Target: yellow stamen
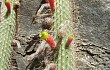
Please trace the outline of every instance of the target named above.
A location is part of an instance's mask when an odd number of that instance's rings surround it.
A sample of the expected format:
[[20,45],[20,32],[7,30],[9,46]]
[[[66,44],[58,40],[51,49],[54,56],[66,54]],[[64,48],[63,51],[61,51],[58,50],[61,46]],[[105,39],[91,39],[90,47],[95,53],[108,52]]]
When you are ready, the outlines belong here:
[[39,36],[43,39],[47,39],[48,35],[48,33],[45,29],[44,31],[41,31]]
[[74,38],[74,35],[72,34],[68,37],[72,39]]
[[9,0],[4,0],[4,2],[9,2]]

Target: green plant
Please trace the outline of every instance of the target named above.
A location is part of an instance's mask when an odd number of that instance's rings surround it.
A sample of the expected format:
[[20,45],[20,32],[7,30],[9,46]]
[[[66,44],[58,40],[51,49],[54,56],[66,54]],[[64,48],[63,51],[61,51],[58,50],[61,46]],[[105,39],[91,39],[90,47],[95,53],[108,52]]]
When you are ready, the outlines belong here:
[[[58,55],[55,55],[54,60],[56,63],[57,70],[75,70],[74,61],[74,56],[73,45],[72,43],[68,49],[65,48],[66,41],[69,35],[71,35],[73,33],[72,29],[73,31],[72,25],[73,27],[72,16],[71,17],[72,13],[71,2],[70,0],[57,0],[56,3],[56,9],[54,13],[53,19],[54,23],[54,25],[52,29],[53,35],[57,43],[57,48],[56,52],[57,50],[56,54]],[[60,35],[62,36],[59,36]]]
[[[8,18],[4,18],[4,16],[6,12],[6,8],[4,5],[2,11],[1,9],[1,13],[2,17],[1,15],[0,29],[0,70],[8,70],[9,62],[11,51],[11,42],[12,40],[15,27],[15,13],[12,9],[11,13]],[[11,3],[11,7],[13,8],[13,3]],[[13,0],[11,1],[15,2]]]

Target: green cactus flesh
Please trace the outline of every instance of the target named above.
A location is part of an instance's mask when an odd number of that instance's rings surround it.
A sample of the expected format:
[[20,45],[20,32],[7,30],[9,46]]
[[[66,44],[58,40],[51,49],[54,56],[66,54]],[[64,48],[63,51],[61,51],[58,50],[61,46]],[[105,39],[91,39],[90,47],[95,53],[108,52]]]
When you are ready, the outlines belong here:
[[11,52],[11,43],[13,36],[15,25],[15,13],[12,9],[10,16],[9,14],[8,18],[4,18],[4,16],[6,12],[6,7],[4,7],[1,11],[1,16],[2,14],[0,25],[0,49],[1,47],[0,52],[0,70],[8,70],[9,66],[9,64],[8,66]]
[[57,49],[58,48],[56,53],[58,53],[58,56],[57,59],[55,55],[54,59],[55,57],[54,61],[55,61],[57,66],[56,67],[57,69],[55,70],[75,70],[74,61],[74,56],[73,52],[74,54],[73,49],[74,49],[72,43],[68,49],[65,48],[65,45],[68,35],[71,35],[72,31],[72,25],[71,21],[72,23],[71,18],[72,20],[71,14],[72,10],[71,9],[71,5],[70,0],[57,0],[56,4],[55,2],[56,6],[56,9],[54,13],[53,19],[54,23],[54,25],[52,29],[53,34],[56,41],[58,42],[59,38],[58,39],[58,34],[60,26],[63,25],[66,27],[64,30],[66,34],[65,34],[64,38],[63,38],[61,43],[59,44],[61,45],[57,45]]

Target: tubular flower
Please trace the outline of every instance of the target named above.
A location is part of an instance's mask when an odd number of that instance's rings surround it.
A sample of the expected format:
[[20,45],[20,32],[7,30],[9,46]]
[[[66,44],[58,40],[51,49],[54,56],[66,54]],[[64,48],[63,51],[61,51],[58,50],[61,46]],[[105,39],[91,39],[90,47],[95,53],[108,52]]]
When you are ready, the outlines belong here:
[[67,40],[66,43],[65,47],[66,46],[67,49],[71,43],[73,39],[73,35],[70,35]]
[[53,12],[55,10],[54,1],[55,0],[46,0],[46,2],[48,2],[50,6],[50,7],[52,10]]
[[50,34],[49,35],[47,31],[41,31],[40,33],[40,37],[48,43],[52,49],[55,49],[56,47],[55,42],[52,36]]
[[11,11],[11,9],[10,2],[8,0],[4,0],[5,6],[7,7],[7,11],[5,16],[6,18],[10,15]]

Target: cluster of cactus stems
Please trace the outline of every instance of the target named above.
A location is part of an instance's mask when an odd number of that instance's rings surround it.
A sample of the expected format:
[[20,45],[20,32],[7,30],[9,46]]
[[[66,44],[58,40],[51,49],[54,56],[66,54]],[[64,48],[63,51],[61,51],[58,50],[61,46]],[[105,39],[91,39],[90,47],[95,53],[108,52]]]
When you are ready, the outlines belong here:
[[[43,38],[50,46],[53,50],[53,46],[52,48],[53,45],[55,50],[56,51],[54,55],[53,59],[56,65],[56,70],[75,70],[74,61],[74,55],[73,48],[74,50],[72,43],[74,36],[73,37],[72,25],[73,27],[72,19],[72,15],[71,17],[72,13],[71,4],[70,2],[72,1],[68,0],[55,0],[55,9],[53,19],[54,24],[51,30],[52,34],[51,37],[47,38],[49,37],[46,37],[47,36],[49,35],[44,31],[45,34],[45,38]],[[46,38],[50,39],[52,40],[48,40],[50,41],[48,43],[46,39],[48,39]],[[42,36],[44,35],[43,33]],[[49,43],[52,42],[54,43]],[[56,46],[55,44],[56,42]]]
[[[7,8],[4,3],[4,6],[2,2],[1,18],[0,27],[0,70],[9,70],[9,64],[8,66],[9,63],[11,51],[11,44],[13,37],[13,35],[15,27],[15,13],[12,9],[10,16],[9,14],[8,18],[3,17],[5,16],[7,11]],[[12,5],[14,3],[11,2],[10,4]],[[13,0],[12,0],[13,2],[15,1]]]
[[[75,70],[74,63],[73,59],[74,61],[73,49],[74,49],[72,44],[71,43],[73,39],[72,32],[72,25],[71,20],[72,22],[71,18],[72,19],[71,15],[72,15],[71,13],[72,9],[71,11],[71,6],[69,5],[71,5],[69,0],[55,0],[55,9],[53,19],[54,23],[54,27],[53,25],[52,31],[51,29],[53,35],[48,34],[48,33],[46,34],[50,36],[48,37],[52,39],[49,41],[48,42],[46,38],[45,40],[47,43],[51,43],[49,42],[51,41],[56,41],[53,43],[49,44],[49,45],[54,48],[53,49],[57,48],[56,52],[57,56],[55,54],[54,57],[54,61],[56,65],[56,70]],[[12,9],[10,16],[8,18],[1,18],[0,27],[0,49],[1,47],[0,52],[0,68],[1,70],[5,70],[9,67],[7,66],[8,64],[11,52],[11,43],[14,32],[15,26],[15,13]],[[2,17],[5,15],[6,11],[6,9],[3,9],[2,12]],[[12,0],[13,2],[15,1],[13,0]],[[69,43],[66,42],[68,41]],[[12,2],[11,4],[13,4]],[[44,36],[43,38],[45,38]],[[45,35],[45,32],[44,33]],[[68,44],[70,45],[67,45]]]

